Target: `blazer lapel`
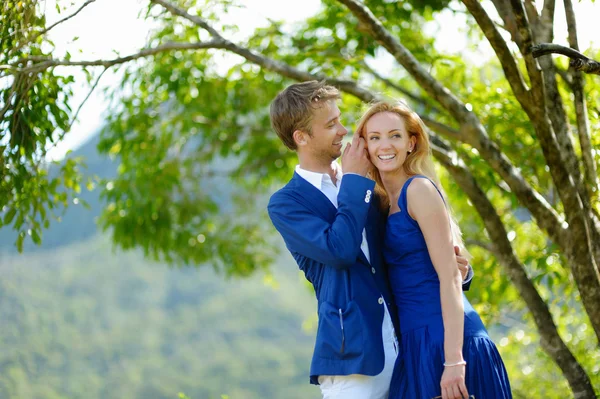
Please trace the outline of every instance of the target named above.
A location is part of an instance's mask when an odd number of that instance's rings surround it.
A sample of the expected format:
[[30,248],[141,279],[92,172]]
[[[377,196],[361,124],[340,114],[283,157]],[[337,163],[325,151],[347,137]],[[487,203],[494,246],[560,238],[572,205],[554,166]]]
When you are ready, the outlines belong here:
[[321,216],[328,221],[332,223],[338,210],[336,208],[331,202],[324,193],[323,193],[295,172],[291,181],[294,185],[294,190],[308,207],[316,214]]
[[371,265],[377,265],[381,263],[381,245],[383,245],[383,237],[381,224],[386,222],[381,217],[381,213],[377,207],[377,201],[372,201],[366,226],[367,242],[368,243]]

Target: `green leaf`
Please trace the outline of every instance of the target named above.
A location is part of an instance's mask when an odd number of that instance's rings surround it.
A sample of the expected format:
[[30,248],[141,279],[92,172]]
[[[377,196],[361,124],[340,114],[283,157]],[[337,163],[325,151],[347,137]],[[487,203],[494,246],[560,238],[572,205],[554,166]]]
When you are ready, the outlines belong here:
[[33,241],[36,245],[40,245],[41,243],[41,237],[40,237],[38,232],[37,229],[32,229],[31,232],[31,236]]
[[18,237],[17,235],[16,245],[18,252],[21,253],[23,252],[23,244],[25,236],[26,235],[22,232],[19,232]]
[[13,220],[17,212],[17,209],[15,208],[10,208],[6,214],[5,214],[3,222],[4,225],[9,225]]

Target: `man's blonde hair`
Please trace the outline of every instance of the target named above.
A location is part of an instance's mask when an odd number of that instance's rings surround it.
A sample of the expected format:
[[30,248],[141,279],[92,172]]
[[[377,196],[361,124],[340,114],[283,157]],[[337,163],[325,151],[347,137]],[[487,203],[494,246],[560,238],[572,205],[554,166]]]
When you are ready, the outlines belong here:
[[326,84],[322,81],[310,81],[290,85],[278,94],[270,106],[270,113],[271,125],[283,143],[291,150],[296,150],[297,146],[293,137],[293,133],[297,130],[303,131],[312,136],[311,124],[314,110],[321,107],[329,100],[340,98],[340,92],[334,87]]

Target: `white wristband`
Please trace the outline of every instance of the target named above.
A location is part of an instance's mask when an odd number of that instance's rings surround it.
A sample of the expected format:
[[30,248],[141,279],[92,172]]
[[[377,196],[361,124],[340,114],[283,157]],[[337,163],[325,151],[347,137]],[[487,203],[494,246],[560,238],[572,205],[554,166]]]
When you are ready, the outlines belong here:
[[468,363],[464,360],[458,362],[449,364],[445,363],[443,364],[445,368],[446,367],[450,367],[462,365],[466,365]]

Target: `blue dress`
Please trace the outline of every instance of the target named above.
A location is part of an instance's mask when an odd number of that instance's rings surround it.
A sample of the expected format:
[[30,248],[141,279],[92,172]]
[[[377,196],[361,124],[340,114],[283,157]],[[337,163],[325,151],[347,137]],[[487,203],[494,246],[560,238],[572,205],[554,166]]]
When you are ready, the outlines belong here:
[[[396,362],[392,378],[389,399],[430,399],[441,395],[440,383],[444,367],[444,330],[440,297],[440,286],[438,277],[429,255],[424,237],[417,223],[407,212],[407,188],[413,178],[427,178],[419,175],[409,178],[402,188],[398,202],[401,211],[388,217],[384,247],[384,256],[389,269],[389,278],[394,297],[398,307],[401,335],[401,350]],[[463,356],[467,363],[465,380],[468,393],[478,399],[501,399],[512,398],[507,372],[495,345],[491,340],[479,316],[463,294],[464,312],[464,333]]]

